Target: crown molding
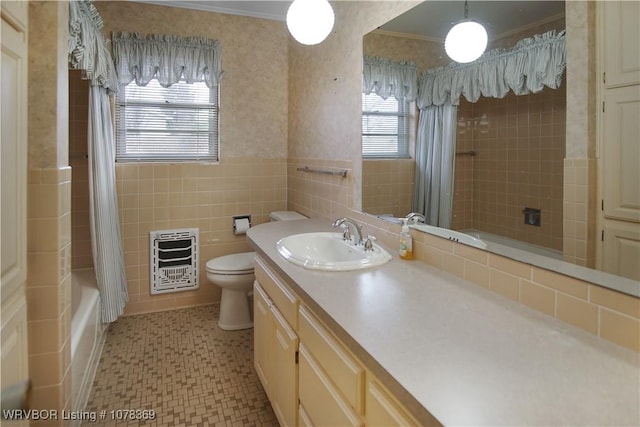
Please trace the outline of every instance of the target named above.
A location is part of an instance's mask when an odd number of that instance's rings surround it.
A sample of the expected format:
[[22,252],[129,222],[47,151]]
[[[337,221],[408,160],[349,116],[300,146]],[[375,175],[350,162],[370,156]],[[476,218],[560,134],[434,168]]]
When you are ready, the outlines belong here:
[[[182,8],[210,12],[243,16],[278,21],[285,21],[285,17],[279,14],[273,13],[267,13],[249,10],[242,8],[234,8],[215,6],[210,2],[204,1],[170,0],[126,0],[133,2],[150,4],[162,6]],[[246,3],[243,1],[238,1],[239,4]]]

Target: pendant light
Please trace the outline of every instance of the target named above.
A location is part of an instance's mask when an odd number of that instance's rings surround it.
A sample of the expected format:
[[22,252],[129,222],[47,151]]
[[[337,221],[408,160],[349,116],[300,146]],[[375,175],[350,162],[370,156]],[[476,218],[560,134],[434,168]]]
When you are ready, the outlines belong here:
[[481,24],[468,18],[468,0],[466,0],[464,6],[464,19],[455,24],[448,33],[445,39],[445,50],[448,56],[453,60],[459,63],[468,63],[476,60],[483,54],[486,48],[488,39],[486,30]]
[[299,42],[306,45],[314,45],[323,41],[329,34],[333,28],[334,22],[334,13],[332,8],[327,0],[294,0],[290,6],[287,13],[286,20],[287,26],[292,36]]

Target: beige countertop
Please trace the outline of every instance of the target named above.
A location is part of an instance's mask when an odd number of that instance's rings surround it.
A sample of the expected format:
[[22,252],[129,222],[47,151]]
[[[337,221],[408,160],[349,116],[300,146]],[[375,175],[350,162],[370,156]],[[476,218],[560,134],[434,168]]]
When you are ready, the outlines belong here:
[[336,231],[328,222],[315,220],[298,220],[262,224],[250,229],[247,235],[253,247],[287,282],[300,297],[401,401],[421,421],[427,423],[432,416],[444,425],[538,425],[542,426],[571,425],[640,425],[640,355],[611,343],[421,262],[399,260],[396,251],[386,248],[395,258],[381,267],[351,272],[323,272],[307,270],[285,260],[276,251],[276,242],[287,235],[315,231]]

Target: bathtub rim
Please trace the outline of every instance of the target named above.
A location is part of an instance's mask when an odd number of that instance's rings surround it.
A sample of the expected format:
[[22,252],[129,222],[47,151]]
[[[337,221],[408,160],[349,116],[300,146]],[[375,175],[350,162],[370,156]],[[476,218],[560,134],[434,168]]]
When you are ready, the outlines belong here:
[[[76,313],[72,313],[71,326],[71,383],[71,411],[84,411],[88,402],[99,363],[106,339],[108,324],[101,323],[101,301],[95,278],[94,268],[72,269],[72,286],[82,287],[79,308]],[[85,336],[85,330],[89,325],[93,316],[95,320],[93,333],[93,345],[86,363],[76,360],[78,346],[82,344],[82,340]],[[81,377],[76,377],[74,363],[80,363],[84,373]],[[81,420],[71,420],[70,427],[81,427]],[[80,326],[84,327],[82,331],[78,330]]]
[[[93,268],[84,268],[82,269],[73,269],[71,273],[72,289],[72,295],[74,291],[73,287],[78,286],[81,288],[80,299],[75,310],[71,314],[71,360],[72,360],[80,340],[81,336],[73,331],[78,331],[79,326],[84,325],[88,322],[92,313],[91,309],[100,310],[100,296],[96,284],[85,280],[84,275],[90,271],[94,271]],[[83,281],[79,281],[79,275],[73,273],[81,273]],[[98,325],[100,330],[102,325]]]
[[[522,241],[475,229],[470,228],[468,229],[459,230],[459,232],[471,235],[478,238],[486,243],[490,250],[492,245],[498,245],[511,249],[516,249],[524,251],[562,261],[563,257],[562,251]],[[532,250],[525,249],[524,246]]]

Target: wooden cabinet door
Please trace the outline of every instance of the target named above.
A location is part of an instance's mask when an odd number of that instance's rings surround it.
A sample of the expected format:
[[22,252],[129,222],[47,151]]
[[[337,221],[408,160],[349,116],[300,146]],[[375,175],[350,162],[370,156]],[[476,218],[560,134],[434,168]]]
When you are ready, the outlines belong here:
[[271,385],[274,397],[271,402],[272,406],[281,426],[297,426],[298,402],[298,368],[296,362],[296,354],[298,350],[298,337],[295,332],[288,324],[282,315],[275,306],[271,306],[271,311],[274,327],[272,351],[273,361],[273,375],[271,378]]
[[623,221],[604,221],[603,261],[602,270],[608,272],[635,280],[640,280],[640,224]]
[[603,182],[604,213],[605,217],[631,221],[640,222],[640,92],[640,85],[625,87],[604,90],[604,99],[603,127],[602,140]]
[[273,333],[273,322],[271,318],[271,304],[266,294],[257,282],[254,282],[254,300],[253,304],[254,318],[254,366],[257,374],[270,400],[274,399],[270,380],[272,375],[271,344]]
[[362,426],[363,422],[334,386],[322,369],[314,359],[304,345],[300,343],[299,350],[299,388],[300,402],[313,426],[354,426]]
[[640,30],[639,26],[640,14],[640,1],[604,1],[599,3],[601,10],[601,29],[603,40],[602,54],[604,77],[604,83],[606,87],[614,87],[623,85],[640,84]]
[[366,426],[373,426],[386,427],[397,426],[415,426],[419,425],[389,393],[384,388],[377,380],[371,378],[367,381],[366,394]]
[[602,243],[599,264],[601,269],[607,272],[636,280],[640,279],[638,261],[640,253],[640,183],[640,85],[603,89],[604,112],[602,112],[601,159],[602,201]]

